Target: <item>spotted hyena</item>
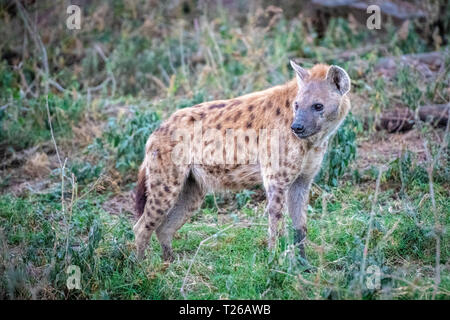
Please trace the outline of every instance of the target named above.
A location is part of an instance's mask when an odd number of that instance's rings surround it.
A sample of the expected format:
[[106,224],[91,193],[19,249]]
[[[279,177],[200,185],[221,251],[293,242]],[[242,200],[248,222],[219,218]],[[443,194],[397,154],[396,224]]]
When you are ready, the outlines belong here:
[[151,135],[146,143],[145,158],[139,171],[136,195],[136,210],[140,217],[134,227],[138,255],[142,258],[154,229],[161,245],[165,261],[172,259],[172,239],[174,234],[200,206],[207,192],[222,190],[238,190],[260,184],[264,186],[267,197],[266,213],[269,218],[269,248],[273,248],[281,228],[283,208],[286,203],[295,231],[295,243],[300,247],[300,255],[304,258],[304,242],[306,235],[306,206],[312,180],[319,170],[330,137],[342,123],[350,108],[350,101],[347,94],[350,89],[350,77],[341,67],[319,64],[307,70],[291,61],[296,77],[285,84],[232,99],[207,102],[189,108],[178,110]]

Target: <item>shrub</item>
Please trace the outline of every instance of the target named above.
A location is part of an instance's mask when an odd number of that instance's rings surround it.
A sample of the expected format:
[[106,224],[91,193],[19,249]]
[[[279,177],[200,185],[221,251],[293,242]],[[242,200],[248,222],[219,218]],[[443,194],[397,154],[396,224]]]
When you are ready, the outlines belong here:
[[343,175],[350,164],[356,158],[356,148],[357,150],[356,138],[356,134],[362,130],[362,124],[350,113],[346,118],[342,126],[338,130],[336,134],[329,143],[328,150],[324,158],[322,168],[315,180],[333,187],[338,185],[338,178]]
[[112,152],[112,157],[116,167],[120,172],[124,172],[128,170],[136,170],[143,159],[145,144],[149,136],[160,124],[160,116],[152,109],[147,111],[137,111],[133,113],[131,117],[115,118],[110,119],[102,139],[96,139],[95,145],[101,149],[106,148],[106,150]]

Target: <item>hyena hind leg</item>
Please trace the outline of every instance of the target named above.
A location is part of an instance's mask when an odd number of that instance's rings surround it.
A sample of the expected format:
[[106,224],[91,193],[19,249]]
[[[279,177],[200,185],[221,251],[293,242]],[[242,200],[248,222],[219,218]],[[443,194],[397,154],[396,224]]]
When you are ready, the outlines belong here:
[[156,234],[161,246],[163,254],[163,259],[166,261],[173,261],[172,240],[174,235],[177,230],[181,228],[192,215],[201,205],[205,195],[205,193],[203,189],[190,173],[174,206],[169,212],[167,217],[156,230]]
[[143,213],[133,228],[138,257],[143,259],[145,250],[149,243],[152,233],[168,218],[167,214],[169,211],[175,204],[180,194],[184,181],[184,175],[182,172],[174,171],[174,175],[165,177],[149,175],[150,183],[150,190],[148,190],[145,206]]

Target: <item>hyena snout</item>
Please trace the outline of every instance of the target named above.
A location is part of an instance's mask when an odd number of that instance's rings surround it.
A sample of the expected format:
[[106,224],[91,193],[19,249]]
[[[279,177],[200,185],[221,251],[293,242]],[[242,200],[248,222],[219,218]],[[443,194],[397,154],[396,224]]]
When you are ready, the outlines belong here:
[[304,133],[305,131],[305,126],[301,123],[293,123],[291,127],[292,130],[295,134],[300,135]]
[[320,127],[313,121],[311,121],[297,120],[292,123],[291,128],[291,129],[296,136],[302,139],[309,137],[315,134],[319,131],[320,131]]
[[317,133],[321,130],[323,122],[325,117],[325,113],[330,113],[328,109],[324,105],[320,103],[316,103],[302,102],[301,103],[295,102],[296,109],[293,121],[291,128],[296,135],[300,138],[306,138],[311,136]]

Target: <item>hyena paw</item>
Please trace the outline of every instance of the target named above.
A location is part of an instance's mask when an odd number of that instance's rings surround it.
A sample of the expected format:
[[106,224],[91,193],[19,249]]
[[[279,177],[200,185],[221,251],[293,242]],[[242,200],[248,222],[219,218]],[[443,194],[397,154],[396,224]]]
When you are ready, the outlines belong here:
[[145,257],[145,246],[141,246],[138,244],[136,244],[136,255],[139,260],[143,260]]
[[174,256],[173,251],[170,249],[166,249],[168,250],[163,250],[162,259],[163,257],[164,262],[173,262],[175,257]]

